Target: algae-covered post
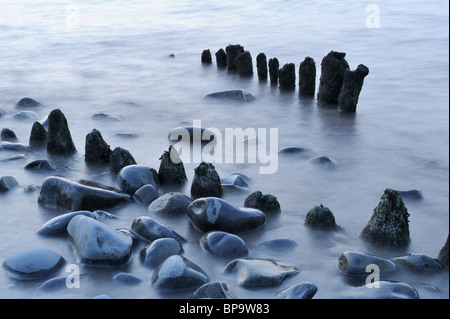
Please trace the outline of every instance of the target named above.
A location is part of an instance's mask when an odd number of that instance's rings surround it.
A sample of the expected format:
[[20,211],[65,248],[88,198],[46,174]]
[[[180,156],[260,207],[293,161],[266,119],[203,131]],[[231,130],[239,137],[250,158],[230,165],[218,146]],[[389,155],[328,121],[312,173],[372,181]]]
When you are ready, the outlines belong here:
[[204,49],[206,50],[203,50],[201,57],[201,61],[202,63],[211,64],[212,62],[212,58],[211,53],[209,49]]
[[267,60],[266,55],[263,53],[259,53],[256,58],[256,60],[258,79],[261,81],[266,81],[268,77],[268,73]]
[[276,86],[278,83],[279,66],[279,62],[277,58],[271,58],[268,63],[269,71],[270,83],[272,86]]
[[215,54],[217,67],[220,68],[226,68],[227,66],[227,54],[223,48],[220,48]]
[[322,59],[321,66],[321,73],[317,98],[319,102],[323,102],[331,104],[338,104],[338,98],[342,85],[345,73],[348,68],[349,70],[349,65],[345,59],[346,53],[342,52],[331,51]]
[[278,78],[279,84],[279,89],[282,91],[294,91],[295,89],[295,82],[296,78],[295,71],[295,64],[293,63],[287,63],[280,69],[279,70]]
[[360,93],[363,85],[364,79],[369,73],[369,69],[364,65],[360,64],[356,70],[352,71],[348,69],[345,72],[342,87],[338,97],[338,103],[339,111],[344,112],[355,112],[357,105]]
[[249,76],[253,74],[253,70],[252,59],[251,53],[249,51],[245,51],[243,52],[237,56],[236,61],[236,67],[239,75],[242,76]]
[[176,149],[170,144],[168,151],[164,151],[160,158],[160,166],[158,172],[159,180],[161,185],[172,184],[182,184],[187,181],[187,177],[185,171],[184,165]]
[[237,66],[236,63],[236,59],[239,55],[240,54],[244,52],[244,47],[238,44],[232,45],[231,44],[226,47],[227,61],[227,69],[230,70],[236,70]]
[[221,197],[223,193],[223,189],[221,183],[220,178],[214,167],[211,163],[202,162],[195,170],[193,180],[191,186],[191,196],[194,198],[207,197],[212,196],[217,197]]
[[300,64],[299,69],[299,95],[305,97],[314,97],[315,93],[316,77],[316,67],[314,59],[310,57],[306,57]]

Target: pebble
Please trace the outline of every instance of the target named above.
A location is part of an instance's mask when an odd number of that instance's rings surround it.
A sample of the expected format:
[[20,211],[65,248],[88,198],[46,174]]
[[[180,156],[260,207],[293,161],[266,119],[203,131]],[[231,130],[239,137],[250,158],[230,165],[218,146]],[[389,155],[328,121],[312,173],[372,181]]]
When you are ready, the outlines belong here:
[[213,231],[203,234],[199,241],[202,248],[212,254],[219,257],[230,257],[235,258],[242,257],[248,255],[249,251],[247,246],[243,239],[236,235],[221,231]]
[[138,234],[140,236],[147,240],[153,241],[160,238],[172,238],[180,242],[185,242],[186,240],[180,235],[171,228],[156,220],[148,216],[139,216],[134,219],[132,223],[131,230]]
[[145,266],[153,268],[161,264],[165,260],[169,257],[173,255],[181,255],[184,251],[182,245],[176,240],[172,238],[160,238],[155,240],[150,244],[141,250],[140,256],[142,261]]
[[318,289],[318,287],[314,284],[306,282],[291,286],[290,286],[278,292],[277,291],[276,298],[279,299],[312,299],[313,297],[316,293]]
[[149,211],[157,215],[164,216],[168,216],[187,215],[187,207],[192,203],[192,199],[182,193],[176,192],[169,192],[155,199],[149,206]]

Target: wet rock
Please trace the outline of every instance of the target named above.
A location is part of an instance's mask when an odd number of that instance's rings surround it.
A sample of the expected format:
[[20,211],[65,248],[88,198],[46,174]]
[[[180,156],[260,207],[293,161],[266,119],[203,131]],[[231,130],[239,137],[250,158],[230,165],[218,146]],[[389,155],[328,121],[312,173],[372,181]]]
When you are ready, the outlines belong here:
[[350,292],[345,294],[345,299],[419,299],[419,295],[417,291],[413,287],[408,284],[401,282],[381,281],[377,282],[378,287],[369,288],[367,285],[364,285],[352,288]]
[[85,159],[86,163],[90,164],[101,165],[108,164],[110,163],[110,159],[112,152],[109,145],[105,142],[101,134],[98,130],[94,129],[86,136],[85,147]]
[[45,236],[54,236],[63,235],[67,234],[67,226],[73,217],[80,215],[89,217],[94,218],[94,215],[89,211],[76,211],[57,216],[49,220],[43,224],[37,232],[37,234]]
[[258,79],[261,81],[266,81],[268,77],[268,73],[267,58],[265,54],[263,53],[259,53],[256,58],[256,60]]
[[240,175],[236,174],[231,174],[222,178],[221,179],[221,183],[224,190],[226,189],[231,190],[241,190],[248,191],[248,185],[245,180],[246,180],[246,178]]
[[182,193],[176,192],[169,192],[159,197],[152,202],[149,206],[149,211],[158,215],[162,216],[166,216],[187,215],[187,207],[192,203],[192,199]]
[[215,138],[215,134],[211,130],[196,126],[185,126],[181,127],[177,127],[173,129],[169,132],[168,138],[171,142],[184,140],[184,141],[188,140],[189,145],[197,144],[201,144],[208,143],[212,142]]
[[15,143],[7,142],[4,141],[0,143],[0,151],[4,151],[21,152],[30,153],[36,155],[40,155],[40,153],[23,144],[19,143]]
[[172,238],[160,238],[155,240],[149,245],[142,249],[140,255],[141,259],[144,265],[148,267],[155,267],[161,264],[165,260],[169,257],[173,255],[181,255],[184,251],[181,244],[176,240]]
[[23,97],[16,103],[15,108],[20,109],[34,109],[42,105],[41,103],[31,98],[27,97]]
[[276,86],[278,85],[279,67],[279,62],[277,58],[270,58],[268,63],[269,73],[270,82],[272,86]]
[[0,159],[0,162],[10,162],[14,161],[23,160],[27,158],[27,155],[25,154],[17,154],[10,157]]
[[[58,276],[60,277],[56,277],[48,279],[38,286],[37,290],[40,292],[49,293],[62,290],[63,289],[67,289],[68,287],[68,282],[71,278],[67,276]],[[83,275],[78,278],[83,278]]]
[[391,189],[386,189],[383,194],[378,205],[374,210],[373,214],[368,223],[363,229],[360,234],[361,239],[381,246],[402,248],[406,246],[410,243],[409,228],[409,214],[400,195],[395,191]]
[[323,102],[331,104],[338,104],[338,99],[341,88],[346,70],[349,69],[349,65],[345,59],[346,53],[342,52],[331,51],[322,59],[321,66],[321,74],[320,78],[317,98],[319,102]]
[[443,270],[442,266],[438,260],[422,254],[409,254],[409,255],[398,257],[393,258],[392,261],[400,268],[419,273],[435,273],[439,272]]
[[254,191],[245,199],[244,203],[244,207],[253,208],[261,211],[266,214],[280,213],[281,209],[278,201],[276,196],[269,194],[264,194],[260,191]]
[[107,209],[131,201],[130,196],[122,193],[117,190],[103,186],[99,184],[83,182],[82,181],[76,182],[62,177],[50,176],[45,179],[42,185],[41,192],[38,198],[38,203],[44,206],[64,209],[70,211],[86,210],[91,211],[99,209]]
[[227,56],[227,69],[230,70],[236,70],[237,66],[236,63],[236,59],[239,55],[240,54],[244,52],[244,48],[241,45],[237,44],[233,45],[229,44],[225,49]]
[[243,52],[237,56],[236,61],[236,67],[237,71],[240,76],[250,76],[253,74],[253,70],[252,57],[250,52],[249,51],[245,51]]
[[445,244],[441,249],[438,255],[437,260],[442,264],[444,268],[449,269],[449,240],[447,236],[447,240]]
[[110,213],[103,210],[96,210],[92,212],[93,217],[97,220],[100,221],[115,220],[120,219],[115,215]]
[[212,231],[205,234],[201,237],[199,241],[202,248],[214,255],[220,257],[230,257],[235,258],[242,257],[248,255],[248,248],[245,242],[239,237],[233,234],[221,231]]
[[312,299],[313,297],[316,293],[318,289],[319,288],[315,285],[311,283],[305,282],[306,283],[302,283],[292,286],[288,287],[278,292],[277,291],[276,298],[279,299]]
[[298,147],[293,146],[289,147],[286,147],[279,150],[279,154],[282,155],[288,156],[293,155],[303,155],[309,151],[309,150],[303,147]]
[[152,185],[156,187],[158,182],[158,178],[156,170],[147,166],[137,165],[129,165],[122,168],[119,172],[117,176],[117,183],[123,192],[131,195],[135,193],[141,187],[148,184]]
[[311,163],[325,168],[332,169],[337,168],[338,164],[338,162],[334,159],[330,157],[326,156],[318,156],[311,159],[310,160]]
[[138,134],[134,133],[116,133],[115,136],[120,138],[129,139],[138,137]]
[[31,162],[24,167],[24,169],[32,171],[55,171],[57,168],[57,166],[56,166],[47,160],[43,159],[41,160],[36,160]]
[[144,281],[140,278],[132,274],[123,272],[120,272],[113,276],[113,281],[117,282],[124,285],[130,286],[134,286],[139,284],[143,282]]
[[295,89],[296,73],[295,68],[295,64],[293,63],[286,63],[279,71],[278,79],[279,83],[279,89],[282,91],[294,91]]
[[226,283],[220,282],[211,282],[203,285],[198,288],[192,295],[192,299],[236,299],[238,298],[232,289],[229,288]]
[[228,91],[223,91],[210,93],[206,95],[205,94],[205,98],[212,98],[222,100],[228,100],[247,103],[252,101],[255,99],[249,92],[242,90],[226,90]]
[[117,174],[120,170],[126,166],[131,165],[135,165],[137,164],[135,160],[129,151],[125,149],[118,147],[116,147],[111,154],[110,159],[110,171],[115,174]]
[[370,273],[370,271],[366,271],[367,266],[374,264],[377,265],[380,270],[380,275],[381,277],[389,275],[395,273],[399,270],[395,263],[388,259],[376,256],[354,251],[346,251],[342,253],[338,259],[338,269],[343,273],[350,276],[367,277]]
[[208,64],[212,63],[212,58],[211,53],[209,49],[206,49],[202,51],[201,60],[202,63],[206,63]]
[[178,255],[173,255],[166,259],[155,273],[152,279],[152,283],[155,288],[167,291],[182,291],[195,289],[207,283],[209,279],[206,273],[198,266],[186,258]]
[[192,198],[209,197],[221,197],[223,193],[222,184],[221,186],[220,178],[214,166],[210,163],[202,162],[194,171],[194,175],[190,191]]
[[36,185],[30,184],[25,186],[24,191],[26,193],[36,193],[40,192],[40,187]]
[[15,120],[21,121],[36,120],[38,117],[37,113],[33,111],[20,111],[20,112],[13,114],[12,117]]
[[97,114],[93,114],[91,117],[93,120],[107,122],[116,122],[120,121],[120,119],[114,116],[104,113],[95,113]]
[[340,228],[336,223],[335,218],[331,210],[327,207],[325,207],[321,204],[320,206],[316,206],[309,210],[306,216],[305,221],[305,225],[309,227],[314,229],[329,230],[335,230]]
[[140,236],[149,241],[153,241],[160,238],[172,238],[180,242],[184,242],[185,239],[169,227],[158,221],[150,217],[146,216],[139,216],[134,219],[132,223],[131,230]]
[[47,277],[57,272],[66,262],[64,258],[56,252],[44,247],[36,247],[13,254],[5,259],[2,266],[5,269],[8,276],[14,279],[21,280],[33,280]]
[[266,220],[265,214],[257,209],[249,208],[239,208],[230,204],[226,201],[215,197],[207,197],[194,200],[188,207],[188,215],[193,225],[202,232],[206,232],[214,230],[227,232],[235,234],[256,229],[264,225]]
[[45,149],[47,144],[47,131],[43,125],[40,122],[36,121],[33,124],[30,135],[29,140],[29,145],[32,149],[39,150]]
[[77,215],[71,219],[67,227],[67,231],[71,239],[78,256],[82,262],[88,265],[124,265],[129,259],[132,252],[132,238],[120,232],[114,230],[101,222],[89,217],[81,215]]
[[14,143],[18,142],[18,139],[14,131],[11,130],[7,128],[3,128],[0,135],[0,139],[1,141],[5,141]]
[[231,273],[235,274],[239,285],[245,288],[257,288],[279,286],[285,279],[296,275],[300,272],[298,267],[274,260],[268,259],[258,259],[247,258],[243,259],[236,259],[227,264],[224,271],[226,273]]
[[185,171],[184,165],[176,149],[171,145],[168,150],[163,153],[160,158],[160,166],[158,172],[159,181],[161,185],[178,185],[183,184],[187,181],[187,177]]
[[414,189],[405,191],[397,190],[395,191],[404,199],[420,200],[423,199],[423,195],[421,191],[416,189]]
[[297,243],[293,240],[286,238],[278,238],[280,239],[275,239],[266,241],[260,244],[259,245],[259,246],[266,247],[275,251],[285,251],[294,249],[297,245]]
[[315,93],[316,79],[316,65],[314,59],[310,57],[306,57],[300,64],[299,69],[299,95],[306,97],[314,97]]
[[227,66],[227,55],[225,51],[221,47],[215,54],[217,67],[220,68],[226,68]]
[[19,187],[19,184],[16,179],[12,176],[4,176],[0,178],[0,193],[6,192],[18,187]]
[[348,68],[345,72],[341,89],[338,98],[338,107],[340,112],[356,112],[359,96],[363,86],[364,78],[369,74],[369,70],[365,65],[359,64],[356,70],[352,71]]
[[152,184],[147,184],[138,189],[135,193],[133,197],[136,202],[145,206],[149,206],[151,203],[153,201],[159,197],[159,193],[155,186],[151,185]]
[[47,146],[47,153],[55,155],[71,155],[76,152],[76,148],[73,142],[69,129],[67,121],[63,113],[58,109],[51,111],[48,117],[49,122],[48,123]]

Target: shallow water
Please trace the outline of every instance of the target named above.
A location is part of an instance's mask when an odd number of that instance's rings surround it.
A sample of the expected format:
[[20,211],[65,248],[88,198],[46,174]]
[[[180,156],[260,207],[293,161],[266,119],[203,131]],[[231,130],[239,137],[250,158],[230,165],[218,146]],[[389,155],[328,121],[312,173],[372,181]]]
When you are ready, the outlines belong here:
[[[264,228],[241,235],[249,247],[251,257],[271,258],[298,265],[300,274],[285,281],[281,287],[253,290],[242,289],[222,271],[229,260],[215,258],[203,251],[197,242],[201,234],[191,226],[187,216],[161,220],[188,239],[184,255],[205,269],[211,281],[224,279],[240,298],[271,298],[282,288],[305,281],[316,284],[319,289],[314,298],[342,298],[351,291],[351,284],[337,271],[337,259],[344,250],[356,250],[388,257],[401,253],[420,253],[436,257],[448,235],[449,216],[448,3],[443,1],[421,1],[379,2],[380,28],[367,28],[366,5],[357,1],[346,1],[345,5],[333,2],[263,1],[173,1],[163,4],[153,1],[79,1],[69,2],[24,0],[0,4],[0,111],[0,126],[12,129],[22,143],[27,144],[33,120],[44,118],[53,108],[60,108],[66,116],[78,153],[69,161],[51,160],[72,168],[63,174],[72,179],[89,178],[111,185],[115,182],[109,175],[87,168],[83,160],[85,136],[96,127],[113,149],[118,146],[128,149],[139,164],[159,168],[159,156],[169,147],[168,134],[173,127],[199,120],[204,127],[218,128],[222,133],[227,128],[278,128],[278,147],[299,146],[310,150],[304,157],[279,157],[276,174],[259,174],[260,163],[215,163],[220,177],[238,171],[252,178],[249,188],[276,195],[282,208],[280,216],[269,219]],[[260,52],[279,59],[280,65],[291,62],[297,66],[308,55],[316,60],[318,85],[321,59],[331,50],[346,52],[346,58],[351,68],[364,63],[370,70],[361,92],[356,115],[342,115],[333,108],[319,107],[315,100],[300,99],[297,92],[284,94],[257,79],[255,57]],[[46,295],[35,290],[40,282],[24,283],[13,281],[0,271],[0,298],[91,298],[102,293],[115,298],[144,298],[189,297],[192,292],[165,294],[151,288],[152,270],[143,268],[136,252],[130,263],[119,269],[82,269],[93,278],[81,283],[81,288]],[[20,188],[0,196],[0,261],[18,251],[41,245],[57,251],[70,263],[77,263],[72,247],[65,238],[44,238],[34,234],[41,225],[58,213],[38,206],[38,193],[26,194]],[[405,200],[410,216],[411,244],[405,252],[384,251],[365,245],[358,237],[386,188],[422,190],[423,201]],[[215,67],[214,52],[237,42],[253,55],[255,76],[246,79]],[[321,203],[330,208],[344,231],[332,234],[308,230],[303,223],[309,209]],[[448,298],[448,278],[447,274],[398,278],[415,286],[422,298]],[[47,175],[27,171],[22,168],[36,158],[28,154],[24,159],[0,162],[0,176],[13,175],[23,187],[30,184],[40,185]],[[237,88],[246,90],[257,98],[251,104],[219,103],[203,100],[206,93]],[[13,120],[15,102],[25,96],[31,97],[46,105],[36,111],[36,119]],[[121,218],[112,225],[129,228],[135,216],[150,214],[144,206],[128,205],[109,211]],[[277,238],[291,238],[299,245],[290,252],[275,252],[257,247],[260,242]],[[128,271],[144,279],[143,285],[125,289],[110,279],[118,271]],[[321,155],[331,156],[339,163],[338,169],[328,170],[311,164],[308,159]],[[243,205],[246,193],[228,193],[223,197],[239,207]],[[210,48],[214,64],[206,66],[200,63],[201,51]],[[98,121],[91,118],[95,113],[104,113],[117,117],[119,121]],[[190,181],[198,163],[184,163]],[[137,133],[135,138],[120,138],[117,133]],[[13,152],[0,152],[0,160],[13,156]],[[189,195],[189,184],[182,191]]]

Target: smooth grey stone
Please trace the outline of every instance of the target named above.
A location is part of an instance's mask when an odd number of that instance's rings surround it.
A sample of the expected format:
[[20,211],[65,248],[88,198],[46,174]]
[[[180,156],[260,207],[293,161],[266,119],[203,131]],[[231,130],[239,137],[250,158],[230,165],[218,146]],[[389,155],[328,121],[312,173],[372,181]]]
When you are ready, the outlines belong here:
[[352,251],[344,251],[338,259],[338,268],[344,275],[366,277],[371,273],[366,271],[367,266],[372,265],[372,264],[377,265],[380,270],[380,276],[389,275],[398,272],[399,270],[395,263],[390,260],[380,257],[360,252]]
[[7,151],[22,152],[29,153],[37,155],[40,155],[40,153],[23,144],[19,143],[13,143],[4,141],[0,143],[0,151],[5,150],[3,151]]
[[[214,133],[210,130],[202,127],[190,126],[181,126],[172,129],[169,133],[168,136],[169,141],[173,144],[173,143],[181,141],[186,142],[191,146],[195,144],[206,145],[204,144],[215,143],[214,140],[216,137]],[[188,139],[188,141],[185,140]]]
[[138,136],[138,134],[134,133],[116,133],[115,135],[116,137],[125,138],[137,138]]
[[202,232],[206,232],[214,230],[222,231],[236,234],[247,231],[256,229],[264,225],[266,221],[265,213],[252,208],[239,208],[230,204],[225,200],[214,197],[208,197],[206,198],[200,198],[192,202],[188,207],[188,215],[193,225]]
[[247,103],[253,101],[255,98],[252,94],[244,90],[240,89],[235,89],[237,90],[231,90],[215,92],[210,93],[204,96],[204,98],[211,98],[221,100],[228,100]]
[[288,287],[278,292],[277,291],[276,298],[279,299],[311,299],[316,293],[318,289],[318,288],[315,284],[304,282],[306,283],[300,283],[300,284]]
[[47,144],[47,153],[54,155],[64,155],[62,156],[73,155],[77,151],[73,141],[71,135],[66,117],[60,109],[54,109],[48,116],[48,121]]
[[245,180],[242,176],[234,174],[233,175],[229,175],[224,177],[220,180],[223,188],[228,188],[240,190],[243,190],[247,191],[248,189],[248,185],[245,181]]
[[30,108],[33,109],[43,105],[41,103],[31,98],[27,97],[23,97],[16,103],[15,108],[24,109]]
[[129,195],[121,193],[113,188],[108,188],[98,184],[85,182],[82,183],[69,180],[62,177],[50,176],[45,179],[42,185],[41,192],[38,198],[38,203],[44,206],[56,208],[61,208],[70,211],[86,210],[91,211],[99,209],[107,209],[130,201],[131,199]]
[[133,243],[132,238],[120,232],[116,231],[99,221],[82,215],[77,215],[71,219],[67,227],[67,231],[74,245],[78,256],[82,262],[88,265],[124,265],[129,259],[132,252],[131,248]]
[[199,287],[192,295],[192,299],[239,299],[235,293],[232,289],[228,287],[226,283],[220,282],[209,282]]
[[[48,293],[59,291],[63,289],[70,289],[72,288],[68,288],[68,285],[67,281],[72,279],[67,276],[58,276],[60,277],[55,277],[47,280],[38,286],[37,291]],[[80,280],[86,276],[82,275],[80,276],[79,277],[79,281]],[[70,281],[69,285],[73,285]]]
[[420,200],[423,199],[423,195],[421,191],[416,189],[414,189],[405,191],[397,190],[395,191],[404,199]]
[[280,239],[276,239],[265,241],[258,245],[261,246],[269,248],[275,251],[283,251],[290,250],[294,249],[297,245],[297,243],[293,240],[286,238],[278,238]]
[[440,272],[444,269],[441,264],[438,260],[422,254],[409,254],[409,255],[392,258],[392,261],[400,268],[414,272],[421,273],[435,273]]
[[406,283],[401,282],[381,281],[376,282],[371,284],[379,284],[379,287],[374,286],[370,288],[366,285],[355,287],[350,290],[350,292],[344,293],[346,299],[419,299],[419,295],[416,289]]
[[174,192],[169,192],[155,199],[149,206],[149,211],[158,215],[164,216],[187,215],[187,207],[192,203],[192,199],[182,193]]
[[205,234],[201,237],[199,241],[202,248],[214,255],[221,257],[231,257],[235,258],[242,257],[248,255],[249,250],[244,240],[236,235],[225,232],[219,231],[212,231]]
[[26,193],[32,193],[36,192],[36,193],[40,192],[41,187],[36,185],[30,184],[25,186],[24,191]]
[[113,276],[113,280],[116,282],[129,286],[133,286],[142,283],[143,281],[142,279],[132,274],[123,272],[120,272]]
[[144,265],[148,267],[155,267],[161,264],[165,260],[169,257],[173,255],[181,255],[184,251],[181,244],[176,240],[172,238],[160,238],[155,240],[141,251],[141,258]]
[[4,176],[0,178],[0,193],[9,191],[20,186],[16,179],[12,176]]
[[38,117],[37,113],[33,111],[20,111],[20,112],[13,114],[12,117],[13,119],[23,121],[32,120],[36,120]]
[[131,230],[141,236],[145,239],[151,241],[161,238],[172,238],[180,242],[184,242],[185,239],[169,227],[158,221],[148,216],[139,216],[134,219],[132,223]]
[[111,220],[116,220],[120,218],[115,215],[110,213],[103,210],[96,210],[92,212],[92,214],[96,220],[102,221]]
[[338,162],[334,159],[330,157],[326,156],[319,156],[311,159],[310,160],[311,163],[319,166],[332,169],[337,167],[338,166]]
[[154,186],[150,184],[146,184],[137,190],[133,196],[135,201],[136,202],[145,206],[149,206],[153,201],[159,197],[159,193],[155,186]]
[[43,278],[56,273],[66,261],[61,255],[45,247],[37,247],[35,248],[31,248],[14,254],[6,258],[3,263],[3,267],[6,271],[9,277],[20,280],[33,280]]
[[31,162],[24,167],[26,170],[35,171],[55,171],[57,168],[57,166],[56,166],[47,160],[43,159],[39,160],[36,160],[32,162]]
[[117,183],[123,192],[131,195],[135,193],[141,187],[148,184],[152,185],[156,187],[157,181],[157,173],[154,169],[147,166],[137,165],[129,165],[122,168],[119,172],[117,176]]
[[198,288],[209,281],[208,276],[201,268],[189,260],[179,255],[174,255],[167,258],[156,271],[152,279],[152,283],[155,288],[167,291],[184,291]]
[[286,147],[279,150],[279,154],[282,155],[290,156],[297,155],[304,155],[309,152],[309,150],[303,147],[298,147],[293,146],[289,147]]
[[111,115],[104,113],[95,113],[97,114],[93,114],[91,117],[93,120],[109,122],[116,122],[120,121],[120,119]]
[[285,279],[296,275],[300,272],[298,267],[274,260],[270,259],[259,259],[248,258],[244,259],[236,259],[227,264],[224,271],[226,273],[231,273],[235,275],[238,283],[241,286],[248,289],[255,288],[272,287],[281,285]]
[[25,154],[18,154],[14,155],[10,157],[5,158],[0,160],[0,162],[10,162],[15,161],[22,160],[27,158],[27,155]]
[[111,297],[105,294],[101,294],[99,295],[98,295],[92,298],[93,299],[112,299]]
[[76,215],[81,215],[89,217],[94,218],[94,215],[89,211],[76,211],[57,216],[49,220],[43,224],[37,232],[37,234],[47,236],[60,235],[67,234],[67,226],[73,217],[78,216]]

